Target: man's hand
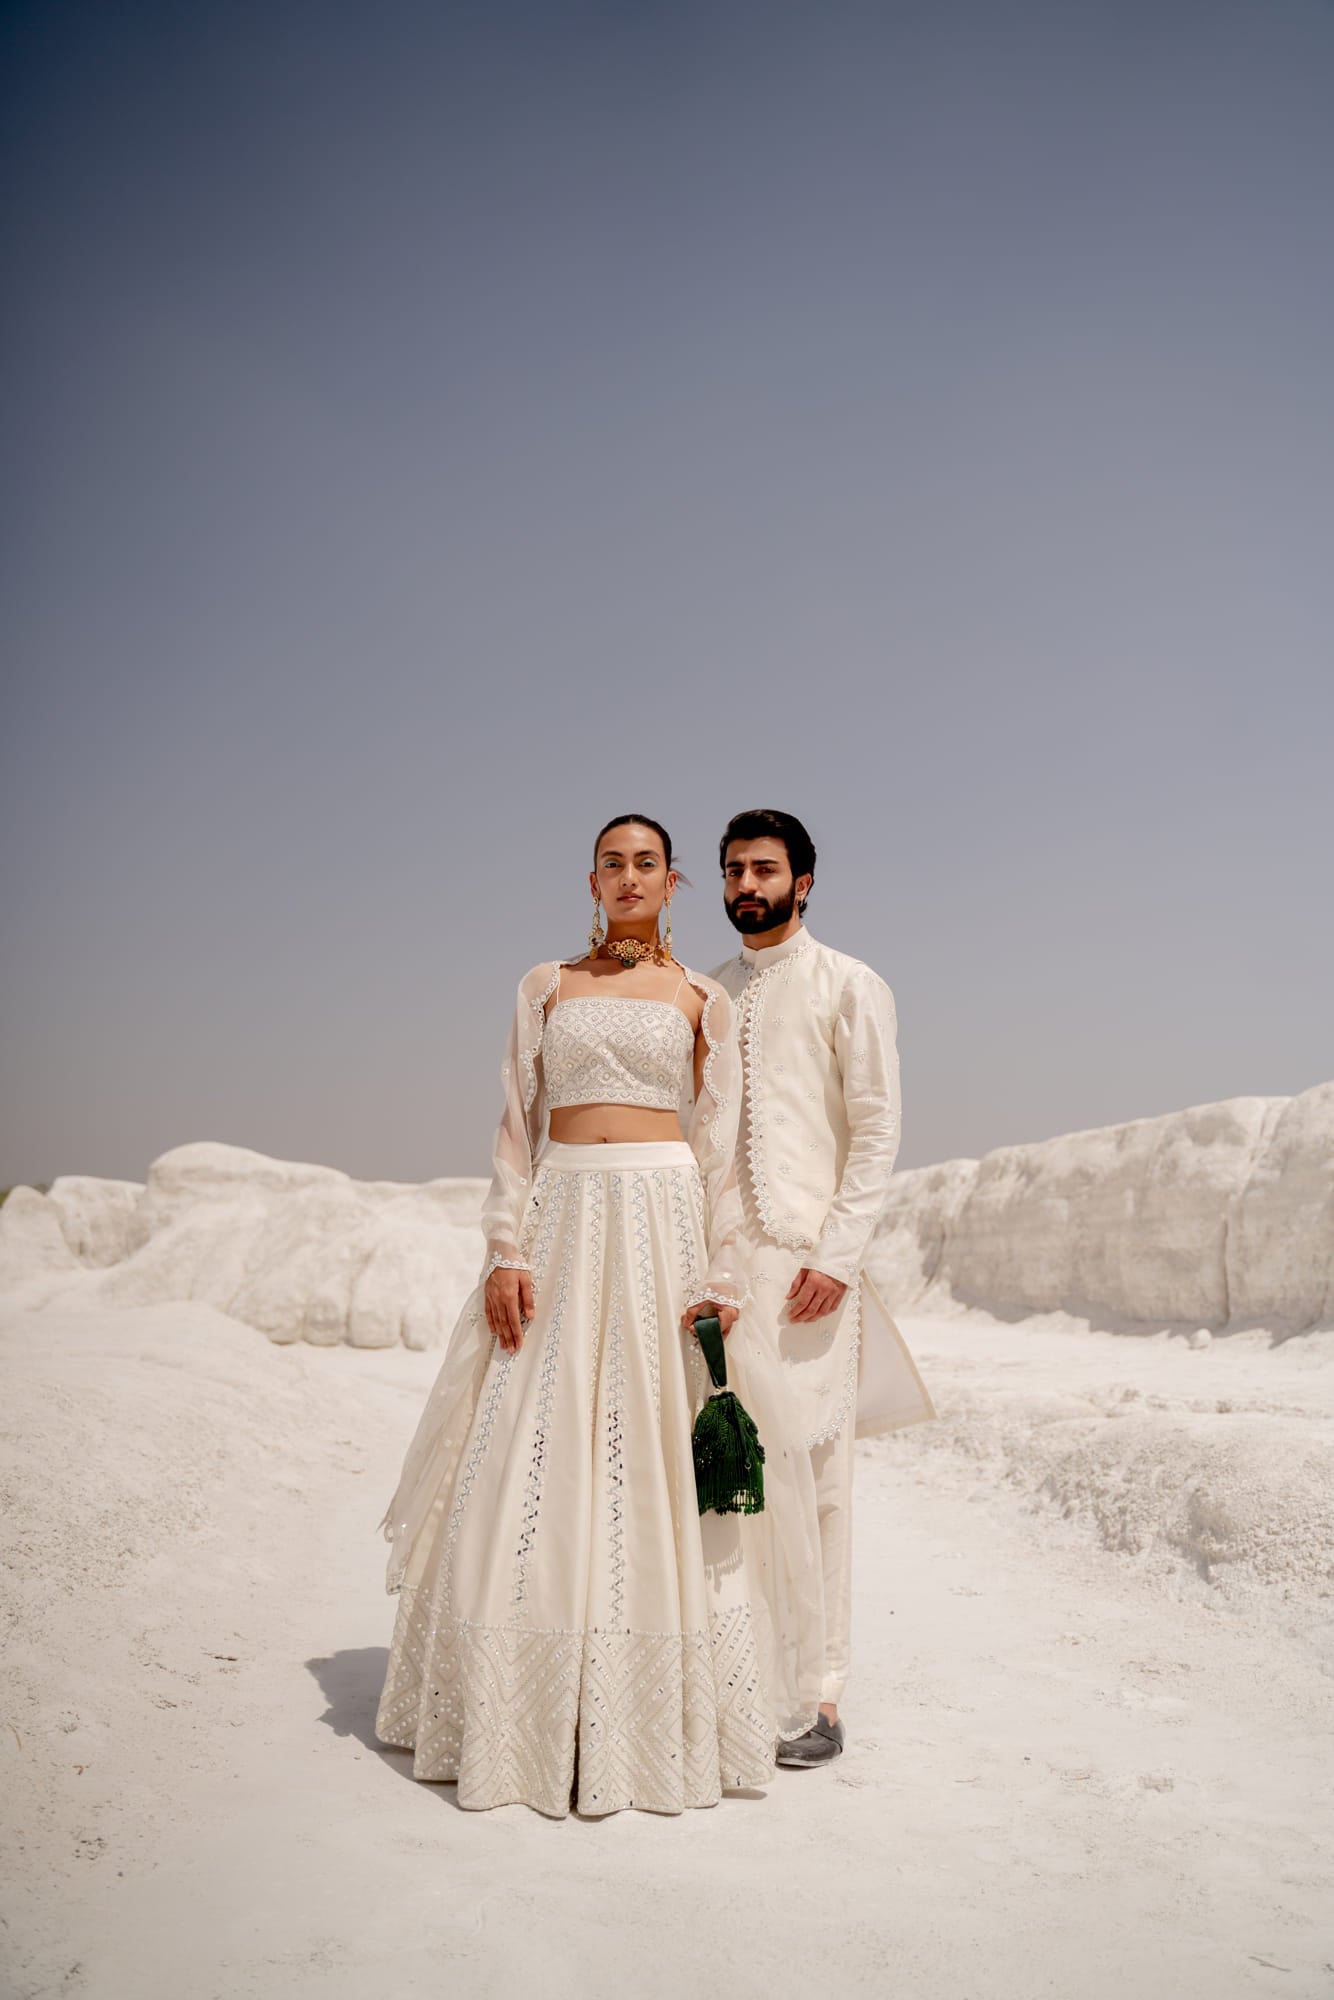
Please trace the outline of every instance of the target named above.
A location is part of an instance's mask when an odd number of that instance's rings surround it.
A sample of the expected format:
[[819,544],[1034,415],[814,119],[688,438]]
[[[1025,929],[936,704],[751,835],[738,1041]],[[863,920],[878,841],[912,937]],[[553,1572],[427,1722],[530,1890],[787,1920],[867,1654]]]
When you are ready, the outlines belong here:
[[527,1272],[508,1268],[495,1268],[487,1278],[485,1288],[485,1309],[488,1326],[505,1352],[517,1352],[522,1343],[525,1323],[534,1316],[534,1299],[531,1275]]
[[803,1267],[797,1272],[787,1295],[789,1322],[809,1322],[823,1317],[837,1309],[847,1290],[846,1284],[808,1267]]
[[739,1317],[738,1308],[718,1302],[703,1301],[688,1308],[683,1316],[682,1324],[687,1331],[693,1331],[695,1321],[701,1317],[716,1315],[719,1319],[722,1333],[725,1338]]

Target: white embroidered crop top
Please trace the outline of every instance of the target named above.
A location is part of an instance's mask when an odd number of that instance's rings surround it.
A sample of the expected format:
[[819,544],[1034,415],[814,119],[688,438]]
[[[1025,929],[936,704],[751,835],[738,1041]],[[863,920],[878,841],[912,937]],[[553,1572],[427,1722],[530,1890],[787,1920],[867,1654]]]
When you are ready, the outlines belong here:
[[548,1107],[552,1109],[588,1104],[620,1104],[677,1111],[694,1049],[695,1031],[689,1018],[674,1002],[591,995],[558,1000],[547,1017],[543,1033],[542,1056]]

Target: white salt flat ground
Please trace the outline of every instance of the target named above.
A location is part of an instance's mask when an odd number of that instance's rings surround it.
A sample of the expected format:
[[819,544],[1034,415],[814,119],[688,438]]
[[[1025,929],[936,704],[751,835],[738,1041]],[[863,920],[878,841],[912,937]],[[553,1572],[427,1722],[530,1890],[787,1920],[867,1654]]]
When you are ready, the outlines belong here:
[[438,1355],[279,1346],[204,1306],[159,1305],[124,1313],[10,1313],[1,1320],[7,1592],[4,1736],[6,1993],[114,2000],[374,2000],[431,1995],[878,1995],[904,2000],[1162,2000],[1334,1994],[1331,1602],[1318,1578],[1334,1404],[1331,1337],[1233,1337],[1194,1353],[1180,1340],[1092,1334],[1052,1320],[1004,1327],[975,1316],[904,1323],[943,1412],[938,1426],[859,1448],[856,1680],[846,1757],[705,1813],[552,1824],[522,1809],[464,1815],[447,1787],[418,1787],[370,1733],[391,1618],[374,1527]]

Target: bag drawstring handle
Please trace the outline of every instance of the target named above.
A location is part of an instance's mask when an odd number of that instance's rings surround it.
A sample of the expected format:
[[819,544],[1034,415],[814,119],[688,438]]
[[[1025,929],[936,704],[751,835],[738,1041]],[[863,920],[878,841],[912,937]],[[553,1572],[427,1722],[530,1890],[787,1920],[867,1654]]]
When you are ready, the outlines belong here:
[[708,1366],[715,1393],[724,1390],[727,1385],[727,1372],[724,1341],[720,1319],[715,1313],[698,1318],[694,1323],[694,1331]]

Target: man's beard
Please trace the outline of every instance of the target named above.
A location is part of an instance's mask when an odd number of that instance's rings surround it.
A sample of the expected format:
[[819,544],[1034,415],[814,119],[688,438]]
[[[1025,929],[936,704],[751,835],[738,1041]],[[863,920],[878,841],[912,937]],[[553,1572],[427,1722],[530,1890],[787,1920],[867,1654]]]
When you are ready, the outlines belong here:
[[796,908],[795,886],[784,898],[773,902],[758,898],[758,907],[739,909],[735,903],[725,904],[727,916],[735,928],[744,935],[767,931],[781,926],[791,920]]

